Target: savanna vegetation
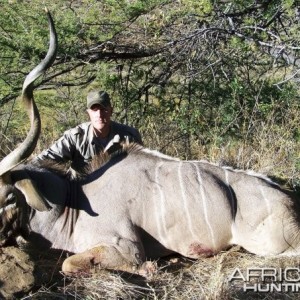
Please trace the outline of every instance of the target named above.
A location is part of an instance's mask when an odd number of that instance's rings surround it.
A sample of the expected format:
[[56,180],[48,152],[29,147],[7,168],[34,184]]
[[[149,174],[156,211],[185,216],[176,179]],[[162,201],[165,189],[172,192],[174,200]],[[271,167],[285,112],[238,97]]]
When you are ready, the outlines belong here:
[[[298,189],[300,182],[300,110],[299,78],[300,62],[300,10],[298,0],[214,0],[31,0],[6,0],[0,2],[0,157],[2,158],[24,139],[29,126],[27,117],[18,101],[24,77],[45,55],[48,41],[48,31],[47,20],[43,11],[45,5],[51,11],[55,21],[59,40],[59,49],[55,64],[37,84],[35,98],[41,113],[43,130],[36,153],[47,147],[67,129],[86,120],[85,105],[86,94],[91,89],[100,88],[109,92],[113,98],[115,120],[137,127],[142,134],[145,146],[182,159],[207,159],[216,163],[246,169],[251,169],[268,175],[294,189]],[[182,268],[172,272],[172,262],[168,262],[154,281],[141,284],[125,282],[120,276],[112,274],[86,278],[69,279],[59,290],[56,284],[50,283],[35,293],[34,297],[58,299],[145,298],[159,299],[214,298],[247,297],[236,289],[232,290],[224,279],[237,263],[253,264],[254,256],[234,251],[190,265],[185,262]],[[268,261],[262,260],[255,263],[282,266],[293,262],[280,260]],[[262,294],[258,297],[273,300],[273,295]],[[298,261],[293,261],[294,265],[300,266]]]

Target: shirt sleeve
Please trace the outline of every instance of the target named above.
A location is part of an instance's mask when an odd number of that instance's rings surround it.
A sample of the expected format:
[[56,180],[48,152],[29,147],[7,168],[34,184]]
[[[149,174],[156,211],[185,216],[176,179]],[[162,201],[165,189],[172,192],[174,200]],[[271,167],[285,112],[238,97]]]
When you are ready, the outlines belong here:
[[125,138],[128,138],[128,141],[131,142],[135,142],[139,144],[143,145],[142,139],[140,134],[138,130],[137,129],[132,127],[128,127],[127,130],[127,132],[125,134]]
[[134,133],[133,135],[134,141],[140,144],[140,145],[144,145],[143,144],[142,138],[140,132],[136,129],[134,129]]
[[76,136],[72,134],[71,130],[65,132],[63,136],[60,138],[53,144],[47,149],[37,156],[37,161],[39,161],[49,159],[53,160],[57,162],[66,162],[72,160],[74,155],[74,151],[76,150],[76,142],[75,140]]

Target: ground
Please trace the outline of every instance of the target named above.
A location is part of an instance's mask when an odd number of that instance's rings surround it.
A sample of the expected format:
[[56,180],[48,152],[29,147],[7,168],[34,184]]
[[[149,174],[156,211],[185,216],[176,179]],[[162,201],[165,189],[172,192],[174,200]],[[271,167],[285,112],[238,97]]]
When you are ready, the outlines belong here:
[[[133,300],[138,299],[205,299],[209,300],[216,299],[241,299],[246,300],[262,299],[266,300],[277,299],[300,299],[300,257],[282,257],[264,258],[249,253],[239,247],[234,247],[228,251],[224,251],[212,257],[192,260],[178,256],[162,259],[157,262],[159,270],[151,279],[146,279],[140,276],[124,273],[102,270],[74,277],[63,276],[60,271],[62,262],[67,254],[61,251],[35,252],[27,250],[28,254],[14,247],[0,248],[0,299],[52,300],[56,299],[67,300],[129,299]],[[276,279],[268,278],[263,283],[261,291],[254,291],[254,287],[261,282],[259,274],[265,270],[282,272],[289,270],[287,278],[276,276]],[[256,274],[247,284],[247,292],[243,286],[244,282],[236,270],[245,275],[247,270],[256,270]],[[286,283],[292,284],[296,289],[284,288]],[[283,286],[282,290],[278,290],[273,287]],[[232,280],[233,276],[238,277]]]
[[0,266],[1,264],[0,273],[0,299],[7,299],[15,297],[19,297],[23,295],[30,290],[34,286],[35,282],[35,275],[34,277],[35,266],[29,255],[19,249],[15,247],[8,247],[6,248],[0,248]]
[[60,272],[61,264],[61,260],[63,257],[61,250],[59,252],[52,250],[42,252],[30,249],[26,249],[25,251],[13,246],[0,248],[0,300],[5,299],[20,299],[33,293],[41,287],[54,282],[58,282],[62,280],[63,276]]

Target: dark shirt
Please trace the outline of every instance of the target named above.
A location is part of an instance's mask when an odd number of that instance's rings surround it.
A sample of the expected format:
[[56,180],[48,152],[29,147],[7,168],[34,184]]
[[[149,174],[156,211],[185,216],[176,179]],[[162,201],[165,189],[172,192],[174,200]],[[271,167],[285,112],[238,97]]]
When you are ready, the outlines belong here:
[[71,162],[71,168],[77,172],[80,172],[93,156],[102,151],[103,151],[110,141],[113,140],[116,135],[120,135],[120,141],[135,142],[142,144],[141,136],[137,129],[126,125],[111,121],[111,126],[109,135],[106,139],[102,139],[94,135],[94,131],[91,122],[83,123],[65,132],[63,136],[59,139],[51,146],[38,155],[37,161],[41,160],[50,159],[60,162]]

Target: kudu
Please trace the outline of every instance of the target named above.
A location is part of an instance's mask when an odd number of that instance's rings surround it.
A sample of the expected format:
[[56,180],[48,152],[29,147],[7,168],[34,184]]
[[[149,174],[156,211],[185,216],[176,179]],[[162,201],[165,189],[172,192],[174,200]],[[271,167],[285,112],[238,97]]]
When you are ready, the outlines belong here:
[[98,265],[103,268],[120,270],[144,274],[151,270],[152,265],[144,262],[148,259],[155,259],[173,253],[177,253],[192,258],[212,255],[235,244],[242,246],[249,251],[259,255],[298,255],[300,251],[299,209],[297,200],[270,180],[262,176],[220,167],[201,161],[182,161],[136,145],[125,145],[122,150],[111,155],[101,166],[81,180],[71,180],[53,171],[31,163],[18,165],[30,155],[34,149],[40,132],[40,122],[38,112],[33,100],[33,81],[50,66],[55,57],[57,40],[52,19],[48,13],[51,39],[49,51],[44,61],[26,77],[23,88],[23,100],[27,107],[31,120],[31,129],[23,144],[0,162],[0,245],[4,246],[10,240],[38,243],[42,240],[48,242],[53,248],[62,249],[75,253],[64,261],[62,268],[65,273],[88,271],[91,266]]

